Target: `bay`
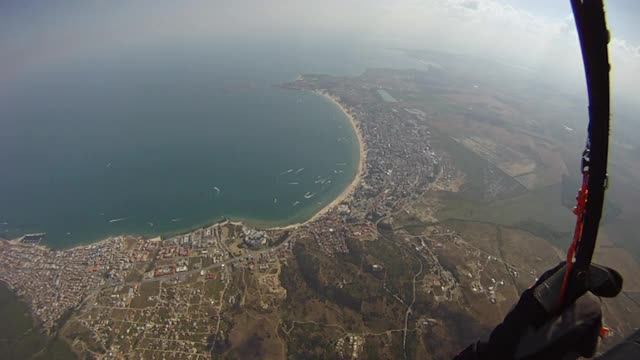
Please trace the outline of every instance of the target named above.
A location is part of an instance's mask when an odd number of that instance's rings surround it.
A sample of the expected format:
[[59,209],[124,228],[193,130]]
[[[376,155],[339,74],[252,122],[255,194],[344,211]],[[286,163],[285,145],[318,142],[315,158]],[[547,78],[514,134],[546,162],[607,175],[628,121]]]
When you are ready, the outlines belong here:
[[306,220],[335,198],[353,180],[358,160],[358,146],[355,134],[343,113],[331,103],[317,95],[283,89],[273,85],[293,79],[298,73],[309,72],[355,75],[371,65],[393,64],[394,52],[336,45],[330,42],[314,44],[279,41],[248,45],[231,44],[183,44],[112,54],[60,64],[24,76],[0,96],[0,209],[0,233],[7,237],[20,233],[39,231],[47,232],[46,244],[59,248],[94,241],[107,236],[124,233],[154,235],[184,231],[225,217],[244,220],[261,227],[286,225]]

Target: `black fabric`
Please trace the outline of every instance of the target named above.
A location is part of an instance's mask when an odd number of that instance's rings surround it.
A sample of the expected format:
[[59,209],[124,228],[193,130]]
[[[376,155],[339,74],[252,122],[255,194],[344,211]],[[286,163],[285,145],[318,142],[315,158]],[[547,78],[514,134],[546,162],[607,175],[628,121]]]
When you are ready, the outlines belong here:
[[521,339],[516,350],[514,358],[530,360],[541,359],[556,359],[575,358],[579,356],[590,357],[594,356],[597,348],[600,330],[602,326],[602,314],[599,299],[591,294],[587,294],[580,298],[560,315],[551,319],[543,326],[537,329],[531,329]]
[[564,263],[560,263],[555,267],[545,272],[531,288],[524,291],[515,307],[507,314],[503,322],[497,326],[492,332],[488,341],[480,341],[476,344],[472,345],[467,348],[455,358],[459,360],[476,359],[512,359],[516,348],[521,338],[531,325],[538,327],[545,323],[548,317],[545,310],[534,298],[533,292],[536,287],[554,274],[558,270],[563,267]]
[[[575,358],[579,355],[589,357],[594,355],[597,347],[599,331],[602,325],[602,318],[599,299],[590,293],[581,296],[577,299],[567,303],[559,313],[549,314],[534,296],[535,289],[546,281],[551,279],[553,275],[564,269],[564,261],[560,264],[544,273],[532,287],[523,292],[517,304],[505,317],[504,321],[492,331],[487,341],[480,341],[468,347],[454,358],[458,360],[483,360],[487,359],[506,360],[518,358],[516,354],[522,359],[556,359]],[[606,278],[619,279],[615,276]],[[523,347],[529,350],[523,352]]]
[[480,341],[468,347],[455,357],[456,360],[510,360],[514,359],[531,360],[575,359],[579,356],[590,357],[594,355],[597,347],[599,332],[602,325],[602,317],[599,300],[595,296],[588,294],[580,298],[560,315],[549,318],[543,315],[539,317],[546,320],[541,325],[539,320],[534,321],[528,316],[521,316],[526,311],[520,311],[519,306],[527,310],[531,304],[534,308],[538,303],[532,305],[528,299],[531,293],[527,290],[516,307],[507,316],[504,322],[496,327],[487,341]]

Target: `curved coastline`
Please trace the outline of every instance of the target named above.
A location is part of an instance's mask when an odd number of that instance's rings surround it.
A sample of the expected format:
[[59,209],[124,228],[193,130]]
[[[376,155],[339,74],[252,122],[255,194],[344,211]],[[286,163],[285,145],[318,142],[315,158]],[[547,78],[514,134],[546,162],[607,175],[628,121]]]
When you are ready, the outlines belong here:
[[[358,121],[354,115],[341,103],[337,97],[326,92],[322,91],[313,91],[313,93],[323,97],[334,105],[344,114],[355,133],[358,144],[358,163],[355,175],[347,187],[335,198],[329,203],[314,213],[311,217],[304,221],[281,226],[260,226],[260,220],[256,221],[240,217],[230,217],[225,220],[238,225],[247,225],[264,230],[290,230],[304,226],[317,220],[338,205],[349,198],[361,182],[365,167],[367,150],[363,135]],[[301,74],[295,79],[302,79]]]
[[[366,144],[360,127],[359,122],[349,109],[341,103],[339,98],[325,91],[319,90],[315,90],[314,94],[322,97],[340,110],[346,117],[356,136],[358,147],[358,164],[354,175],[350,182],[341,192],[341,193],[330,202],[315,212],[310,217],[303,221],[287,224],[283,221],[286,225],[280,225],[265,223],[258,219],[254,219],[231,216],[225,216],[221,219],[209,221],[193,226],[188,226],[184,228],[173,231],[155,234],[146,233],[127,233],[110,235],[105,238],[73,244],[67,247],[55,247],[52,249],[63,251],[98,244],[116,236],[133,236],[152,237],[157,236],[166,237],[192,231],[198,228],[205,227],[217,223],[228,221],[239,224],[244,224],[258,229],[269,230],[289,230],[301,227],[313,222],[332,210],[338,205],[349,198],[360,183],[363,175],[366,159]],[[38,246],[51,248],[48,244],[44,243]]]
[[[344,114],[355,133],[358,145],[358,163],[354,177],[348,185],[340,194],[329,203],[317,211],[305,221],[279,226],[270,226],[261,224],[261,220],[244,218],[243,217],[225,216],[220,220],[188,228],[181,231],[175,231],[168,234],[177,234],[192,231],[200,227],[205,227],[214,223],[227,222],[238,225],[247,225],[259,229],[268,231],[289,230],[304,226],[315,221],[341,203],[349,198],[361,182],[365,167],[367,150],[363,135],[358,121],[348,108],[343,105],[337,97],[324,91],[313,91],[313,93],[324,98],[335,106]],[[302,79],[301,74],[295,79]],[[159,236],[164,236],[167,234],[160,234]]]
[[356,188],[361,182],[366,161],[366,144],[358,121],[352,113],[341,103],[337,97],[326,92],[322,91],[314,91],[315,94],[322,96],[342,111],[349,121],[356,135],[359,149],[358,164],[355,176],[346,188],[333,200],[314,214],[313,216],[306,221],[285,226],[268,228],[267,230],[278,230],[293,229],[313,222],[350,197]]

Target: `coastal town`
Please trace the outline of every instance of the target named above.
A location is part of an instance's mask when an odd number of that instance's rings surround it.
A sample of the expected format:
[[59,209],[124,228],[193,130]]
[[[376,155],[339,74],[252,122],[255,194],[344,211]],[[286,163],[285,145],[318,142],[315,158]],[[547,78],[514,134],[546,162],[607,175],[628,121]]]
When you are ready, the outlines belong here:
[[[520,184],[488,161],[475,161],[463,174],[450,151],[443,151],[443,138],[432,125],[436,115],[403,100],[415,95],[414,73],[374,70],[354,79],[310,74],[278,86],[295,91],[311,91],[339,108],[352,125],[359,143],[360,159],[353,181],[337,198],[304,223],[264,229],[226,219],[179,234],[154,237],[122,235],[64,250],[52,250],[41,243],[44,234],[30,234],[0,243],[0,281],[7,284],[29,306],[39,329],[51,336],[64,339],[75,353],[85,358],[126,359],[286,358],[293,353],[299,358],[361,359],[379,353],[388,358],[421,358],[414,349],[419,346],[448,355],[501,320],[523,290],[560,259],[557,249],[527,231],[489,222],[437,221],[432,214],[439,205],[433,192],[457,192],[464,181],[479,183],[478,199],[489,200],[524,189]],[[468,331],[459,324],[475,324]]]
[[[322,88],[322,78],[306,77],[283,87],[314,91],[329,99],[341,108],[354,126],[361,150],[360,166],[353,182],[338,198],[307,223],[283,229],[259,230],[227,221],[168,238],[113,237],[97,243],[66,250],[51,250],[26,238],[0,242],[0,279],[5,282],[31,305],[35,317],[45,331],[53,334],[66,321],[65,333],[83,343],[84,350],[118,357],[131,351],[134,342],[140,351],[168,351],[159,339],[172,339],[171,352],[206,355],[207,341],[222,336],[221,320],[225,306],[231,306],[241,300],[228,289],[231,279],[238,270],[262,273],[260,284],[272,298],[265,296],[262,306],[272,306],[284,295],[277,276],[280,263],[291,257],[292,243],[301,238],[313,238],[326,254],[347,253],[346,238],[373,239],[377,236],[377,224],[398,209],[409,199],[424,191],[437,177],[446,176],[447,165],[429,146],[430,131],[421,119],[424,115],[419,112],[395,107],[393,98],[389,94],[380,101],[380,93],[366,96],[351,90],[343,92]],[[124,335],[135,340],[120,344],[112,337]],[[365,86],[361,90],[369,95],[371,89]],[[161,314],[174,314],[171,318]]]
[[[230,274],[239,267],[265,274],[278,267],[278,262],[289,257],[291,245],[287,231],[259,231],[227,221],[167,239],[155,238],[147,239],[129,236],[118,236],[93,244],[60,251],[50,249],[21,238],[11,241],[0,241],[0,279],[14,289],[17,294],[29,302],[35,317],[44,331],[52,333],[78,309],[100,309],[123,308],[131,305],[131,301],[149,286],[155,286],[159,283],[178,284],[193,278],[206,282],[226,283]],[[96,341],[112,328],[100,321],[101,317],[95,314],[92,321],[82,320],[92,333],[92,338]],[[167,306],[179,307],[183,298],[167,301]],[[267,279],[264,286],[273,285],[273,279]],[[127,293],[120,295],[126,286]],[[158,315],[147,313],[152,318]],[[141,322],[146,326],[149,322]]]
[[454,170],[449,161],[436,153],[430,144],[431,132],[426,120],[426,113],[416,109],[407,109],[397,105],[397,100],[378,86],[365,81],[336,83],[336,78],[322,75],[307,75],[292,82],[280,86],[291,89],[312,91],[329,99],[347,115],[356,132],[361,152],[359,173],[345,195],[334,202],[335,206],[309,224],[306,229],[326,253],[338,253],[348,251],[343,239],[350,237],[362,239],[373,238],[377,235],[377,226],[384,223],[384,219],[401,210],[405,204],[417,198],[438,180],[445,184],[450,183],[454,176]]

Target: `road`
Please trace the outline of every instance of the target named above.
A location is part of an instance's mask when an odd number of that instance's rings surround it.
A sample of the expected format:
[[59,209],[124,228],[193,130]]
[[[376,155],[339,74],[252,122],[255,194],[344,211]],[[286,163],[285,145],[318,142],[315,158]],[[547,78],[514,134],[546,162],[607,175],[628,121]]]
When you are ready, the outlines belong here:
[[[423,271],[423,263],[421,259],[417,259],[420,261],[420,270],[414,275],[412,283],[413,287],[413,298],[411,304],[409,305],[405,314],[404,330],[403,343],[403,351],[406,351],[406,340],[407,334],[408,320],[409,314],[410,314],[412,310],[412,306],[414,305],[416,297],[416,281]],[[405,358],[406,356],[406,352],[405,353]]]

